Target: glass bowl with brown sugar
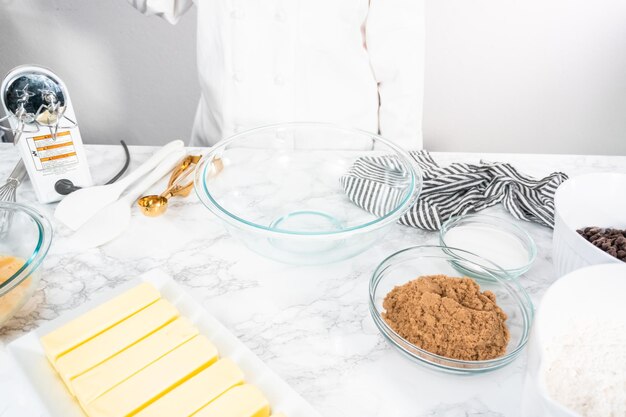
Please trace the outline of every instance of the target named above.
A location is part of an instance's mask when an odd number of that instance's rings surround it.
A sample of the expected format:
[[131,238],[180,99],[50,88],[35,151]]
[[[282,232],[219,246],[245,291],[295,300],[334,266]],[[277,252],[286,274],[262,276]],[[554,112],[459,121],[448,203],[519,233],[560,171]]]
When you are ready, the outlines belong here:
[[[415,246],[397,252],[385,259],[376,269],[370,281],[370,312],[376,325],[388,343],[415,362],[440,371],[461,374],[475,374],[497,369],[513,361],[523,350],[528,340],[533,316],[533,306],[528,295],[515,279],[504,277],[504,272],[496,273],[492,272],[498,267],[488,260],[464,250],[438,246]],[[459,271],[480,271],[473,277],[463,276]]]

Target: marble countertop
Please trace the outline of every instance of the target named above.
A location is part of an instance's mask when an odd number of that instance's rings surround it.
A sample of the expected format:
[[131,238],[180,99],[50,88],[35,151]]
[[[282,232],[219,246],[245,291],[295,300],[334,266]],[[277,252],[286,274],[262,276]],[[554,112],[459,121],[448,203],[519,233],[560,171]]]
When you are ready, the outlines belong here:
[[[0,330],[0,341],[3,345],[90,299],[102,289],[114,287],[143,272],[156,268],[164,270],[190,291],[215,316],[326,417],[380,417],[519,416],[526,357],[522,356],[501,370],[478,376],[464,377],[435,373],[410,362],[390,347],[376,329],[368,310],[368,281],[377,264],[394,251],[416,244],[437,244],[437,234],[396,225],[384,241],[357,257],[332,265],[302,267],[280,264],[257,255],[232,238],[192,194],[188,199],[173,201],[166,216],[147,219],[135,210],[129,230],[117,240],[97,249],[74,253],[67,244],[69,230],[56,223],[54,242],[43,266],[41,287],[23,309]],[[590,172],[626,172],[626,157],[537,155],[433,153],[434,158],[441,163],[484,160],[510,162],[526,173],[539,176],[560,170],[572,176]],[[531,270],[520,279],[536,304],[555,278],[551,258],[551,230],[534,224],[522,223],[538,244],[538,257]],[[0,349],[0,417],[27,416],[27,399],[20,397],[20,390],[9,370],[6,353]],[[120,146],[89,145],[86,150],[95,182],[102,183],[121,167],[123,156]],[[0,174],[7,176],[18,158],[12,146],[4,144],[0,146]],[[52,218],[54,205],[37,205],[30,184],[26,183],[18,190],[18,201],[33,204]],[[132,168],[147,158],[156,148],[131,146]]]

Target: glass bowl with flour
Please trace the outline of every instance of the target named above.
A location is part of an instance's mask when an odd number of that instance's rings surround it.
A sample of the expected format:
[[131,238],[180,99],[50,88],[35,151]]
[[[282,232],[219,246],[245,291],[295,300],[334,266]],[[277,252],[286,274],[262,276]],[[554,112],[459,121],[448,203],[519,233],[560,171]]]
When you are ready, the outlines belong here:
[[[450,248],[458,248],[475,254],[480,258],[488,260],[500,268],[493,268],[489,265],[484,265],[484,268],[471,270],[463,269],[458,271],[477,278],[489,279],[489,276],[485,276],[484,271],[488,270],[491,275],[495,275],[505,279],[517,278],[529,270],[535,260],[537,252],[536,246],[533,240],[527,232],[509,220],[495,216],[479,214],[471,214],[451,218],[443,224],[440,230],[440,245],[448,248],[450,256],[462,258],[467,255]],[[459,262],[458,267],[468,264]]]

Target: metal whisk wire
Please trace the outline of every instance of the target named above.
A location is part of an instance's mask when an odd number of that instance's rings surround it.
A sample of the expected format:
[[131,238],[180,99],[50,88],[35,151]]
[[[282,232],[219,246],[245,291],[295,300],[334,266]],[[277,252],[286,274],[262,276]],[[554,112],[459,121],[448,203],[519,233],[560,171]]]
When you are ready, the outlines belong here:
[[[7,179],[5,184],[0,187],[0,202],[16,202],[16,191],[18,186],[20,185],[26,174],[26,169],[22,160],[20,159]],[[8,211],[2,211],[0,214],[0,237],[6,233],[10,226],[12,219],[12,213]]]
[[16,189],[20,182],[13,178],[9,178],[6,182],[0,189],[0,201],[5,201],[14,202],[16,199]]

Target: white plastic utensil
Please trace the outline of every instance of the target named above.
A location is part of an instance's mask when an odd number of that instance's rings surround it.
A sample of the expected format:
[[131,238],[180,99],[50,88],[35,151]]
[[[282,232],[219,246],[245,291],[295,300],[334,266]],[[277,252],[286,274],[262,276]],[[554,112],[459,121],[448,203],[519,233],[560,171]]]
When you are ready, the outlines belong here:
[[151,172],[145,177],[126,194],[118,200],[104,207],[93,216],[75,232],[72,237],[73,243],[78,247],[84,249],[92,248],[100,246],[114,239],[123,233],[127,228],[130,222],[131,216],[131,207],[138,197],[177,166],[180,160],[184,157],[185,151],[181,149],[169,155]]
[[185,146],[182,140],[175,140],[165,145],[135,170],[122,179],[112,184],[85,188],[76,191],[66,197],[60,202],[55,211],[54,216],[62,223],[73,230],[77,230],[104,207],[116,201],[127,188],[136,181],[147,174],[163,160],[174,152],[179,151]]

